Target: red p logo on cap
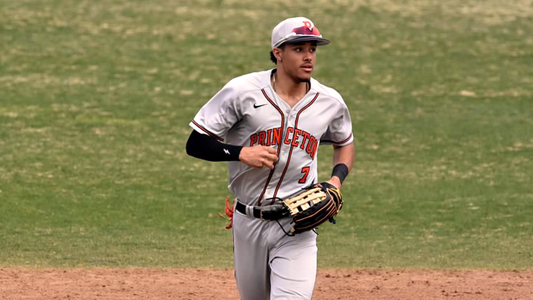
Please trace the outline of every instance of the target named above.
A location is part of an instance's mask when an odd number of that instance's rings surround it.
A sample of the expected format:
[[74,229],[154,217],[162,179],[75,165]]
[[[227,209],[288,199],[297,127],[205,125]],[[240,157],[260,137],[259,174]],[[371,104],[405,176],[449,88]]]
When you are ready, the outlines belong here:
[[310,22],[304,21],[304,23],[305,25],[301,27],[295,28],[291,31],[299,35],[309,35],[320,36],[320,33],[317,28],[312,27],[312,25]]

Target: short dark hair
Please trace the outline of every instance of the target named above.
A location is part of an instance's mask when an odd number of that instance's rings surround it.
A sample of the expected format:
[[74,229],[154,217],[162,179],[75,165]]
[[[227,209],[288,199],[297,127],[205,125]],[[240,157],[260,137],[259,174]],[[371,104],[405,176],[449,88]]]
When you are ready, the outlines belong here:
[[[277,59],[273,53],[273,51],[270,51],[270,59],[273,63],[277,65]],[[287,43],[284,43],[280,45],[276,48],[278,48],[282,49],[286,44]]]
[[277,64],[277,59],[273,53],[273,51],[270,51],[270,60],[275,64]]

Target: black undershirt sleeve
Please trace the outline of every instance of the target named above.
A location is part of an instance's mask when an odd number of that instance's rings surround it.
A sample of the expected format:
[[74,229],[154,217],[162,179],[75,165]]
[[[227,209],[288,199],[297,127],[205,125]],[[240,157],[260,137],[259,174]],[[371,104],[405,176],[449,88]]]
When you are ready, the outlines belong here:
[[186,147],[186,151],[188,155],[201,159],[209,161],[239,161],[239,156],[242,146],[238,146],[230,145],[222,143],[211,137],[207,135],[202,134],[194,130],[193,130],[187,142]]

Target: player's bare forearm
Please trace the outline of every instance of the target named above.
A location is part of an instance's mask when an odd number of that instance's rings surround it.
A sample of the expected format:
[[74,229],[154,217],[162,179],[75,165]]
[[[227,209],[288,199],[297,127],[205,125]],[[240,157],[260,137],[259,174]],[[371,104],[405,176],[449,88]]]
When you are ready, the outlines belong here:
[[345,164],[348,168],[349,172],[351,170],[355,157],[355,149],[354,142],[350,144],[342,147],[336,146],[334,146],[333,166],[334,166],[340,163],[341,163]]
[[[336,165],[342,164],[346,165],[348,173],[352,168],[355,157],[355,148],[354,143],[350,144],[345,146],[340,147],[338,146],[334,146],[333,162],[333,166],[338,166]],[[328,182],[334,185],[338,188],[341,188],[342,184],[341,178],[337,176],[332,176]]]

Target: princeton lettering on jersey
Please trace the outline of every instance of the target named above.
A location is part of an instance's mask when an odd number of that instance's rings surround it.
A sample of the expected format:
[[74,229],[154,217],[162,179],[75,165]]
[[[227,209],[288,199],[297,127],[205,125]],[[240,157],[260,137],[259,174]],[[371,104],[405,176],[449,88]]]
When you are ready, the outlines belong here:
[[314,159],[318,146],[318,139],[309,133],[300,129],[296,129],[293,127],[288,127],[283,135],[282,134],[283,128],[279,127],[266,130],[267,131],[261,131],[250,136],[250,147],[257,145],[269,146],[274,145],[281,145],[282,139],[284,144],[303,150],[313,159]]

